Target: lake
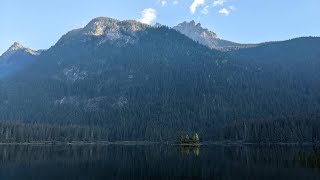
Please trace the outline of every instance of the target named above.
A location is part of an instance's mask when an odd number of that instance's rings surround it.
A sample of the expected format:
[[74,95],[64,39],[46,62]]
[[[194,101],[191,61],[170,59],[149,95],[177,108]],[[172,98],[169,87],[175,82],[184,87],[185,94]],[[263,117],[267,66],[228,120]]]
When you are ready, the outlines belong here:
[[82,180],[135,179],[139,180],[144,179],[204,179],[227,180],[263,180],[267,179],[278,180],[290,179],[291,180],[298,179],[309,180],[320,179],[320,153],[319,149],[308,146],[301,147],[297,146],[282,146],[278,145],[266,146],[258,146],[253,145],[247,146],[207,145],[197,148],[178,147],[169,145],[55,145],[0,145],[0,180]]

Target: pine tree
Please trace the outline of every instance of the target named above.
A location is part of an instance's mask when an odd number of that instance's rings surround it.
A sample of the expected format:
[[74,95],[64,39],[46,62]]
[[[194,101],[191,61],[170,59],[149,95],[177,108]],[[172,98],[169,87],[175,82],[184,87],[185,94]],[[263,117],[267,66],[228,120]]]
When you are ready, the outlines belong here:
[[200,139],[199,141],[199,137],[197,133],[196,133],[193,138],[193,142],[195,143],[199,143]]

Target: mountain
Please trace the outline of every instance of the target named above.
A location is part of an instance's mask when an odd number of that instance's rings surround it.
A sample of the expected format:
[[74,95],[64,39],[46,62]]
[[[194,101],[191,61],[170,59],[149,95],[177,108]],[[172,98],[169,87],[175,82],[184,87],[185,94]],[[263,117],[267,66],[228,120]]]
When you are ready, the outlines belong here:
[[107,42],[112,44],[116,46],[121,46],[130,44],[134,44],[137,39],[137,33],[144,31],[147,27],[147,25],[139,23],[135,21],[130,20],[126,21],[120,21],[115,19],[102,17],[98,17],[89,22],[84,28],[74,30],[69,32],[60,39],[56,45],[60,47],[66,46],[70,45],[67,43],[84,43],[92,41],[95,38],[99,38],[99,41],[95,42],[97,46],[101,46]]
[[23,47],[22,45],[16,42],[7,50],[7,51],[0,56],[0,78],[3,78],[13,74],[28,66],[33,62],[35,58],[41,54],[41,51],[35,51],[31,49]]
[[187,36],[193,40],[201,44],[213,49],[225,50],[242,48],[245,47],[249,46],[253,46],[254,45],[249,45],[241,44],[225,40],[219,38],[217,34],[209,30],[202,27],[200,23],[196,24],[197,23],[193,20],[189,22],[184,21],[186,22],[181,23],[174,27],[172,28]]
[[258,46],[242,49],[235,49],[225,52],[211,49],[199,44],[175,30],[164,26],[148,26],[135,21],[122,21],[109,18],[100,17],[94,19],[83,28],[68,32],[52,47],[38,56],[32,65],[18,72],[0,84],[0,119],[11,120],[0,124],[0,136],[6,141],[10,141],[7,137],[13,137],[12,141],[55,140],[71,141],[73,140],[88,141],[148,140],[155,141],[173,141],[177,135],[184,132],[191,133],[197,132],[203,141],[233,140],[251,142],[314,142],[320,140],[319,127],[320,93],[320,38],[308,37],[279,42],[266,43]]

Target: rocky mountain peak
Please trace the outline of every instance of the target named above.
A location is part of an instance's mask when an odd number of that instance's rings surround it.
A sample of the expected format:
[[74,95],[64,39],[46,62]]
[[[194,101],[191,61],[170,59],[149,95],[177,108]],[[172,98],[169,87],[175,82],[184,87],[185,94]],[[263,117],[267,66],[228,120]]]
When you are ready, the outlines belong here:
[[17,42],[13,42],[15,43],[11,46],[10,47],[7,51],[2,54],[1,59],[4,60],[8,59],[12,56],[16,54],[26,54],[36,56],[34,55],[39,55],[40,52],[38,52],[28,48],[25,48],[24,46]]
[[132,33],[141,30],[145,29],[147,26],[139,22],[132,20],[121,21],[119,20],[106,17],[97,17],[99,18],[95,18],[88,23],[82,30],[82,33],[86,35],[98,36],[107,35],[111,32],[127,32]]
[[120,21],[111,18],[103,17],[99,17],[90,21],[83,29],[83,33],[87,35],[99,36],[104,35],[106,29],[109,29],[114,31],[118,29],[117,27],[117,23]]
[[129,20],[121,21],[116,19],[105,17],[97,17],[92,20],[83,28],[78,29],[71,31],[61,38],[60,45],[68,44],[68,41],[77,39],[83,42],[85,42],[88,36],[92,36],[99,37],[100,41],[98,45],[108,42],[113,43],[120,46],[130,43],[131,44],[137,39],[136,34],[137,31],[145,30],[149,26],[133,20]]
[[14,42],[14,44],[7,50],[10,51],[15,51],[20,49],[24,49],[24,48],[20,43],[16,42]]
[[217,34],[205,28],[204,29],[200,23],[197,23],[193,20],[189,22],[184,21],[186,22],[181,23],[174,27],[173,28],[179,31],[184,34],[189,36],[190,34],[193,37],[199,36],[210,37],[216,39],[218,38]]
[[189,22],[184,21],[186,22],[181,23],[174,27],[172,28],[187,36],[191,39],[197,42],[210,48],[215,49],[223,50],[227,48],[234,47],[238,47],[242,45],[233,42],[220,39],[217,34],[213,32],[206,28],[203,28],[201,24],[197,23],[193,20]]

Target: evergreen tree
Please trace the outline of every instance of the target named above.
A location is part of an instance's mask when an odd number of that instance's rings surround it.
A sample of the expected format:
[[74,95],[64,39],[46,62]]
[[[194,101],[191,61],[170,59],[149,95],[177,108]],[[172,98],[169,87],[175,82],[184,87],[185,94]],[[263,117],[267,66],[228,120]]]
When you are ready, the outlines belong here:
[[199,143],[200,142],[198,134],[196,133],[193,138],[193,142],[195,143]]

